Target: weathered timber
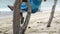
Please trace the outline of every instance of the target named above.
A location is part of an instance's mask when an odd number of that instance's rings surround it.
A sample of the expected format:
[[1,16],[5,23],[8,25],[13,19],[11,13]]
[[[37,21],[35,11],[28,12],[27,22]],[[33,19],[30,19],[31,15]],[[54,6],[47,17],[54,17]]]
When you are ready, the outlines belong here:
[[20,28],[20,21],[19,23],[20,17],[20,10],[21,0],[15,0],[14,8],[15,6],[14,10],[13,15],[13,34],[19,34]]
[[30,19],[31,13],[31,7],[29,3],[29,0],[27,3],[28,7],[28,11],[25,21],[23,25],[20,29],[20,34],[25,34],[25,31],[28,25]]
[[52,26],[51,25],[52,20],[53,20],[55,9],[57,2],[57,0],[54,0],[54,4],[52,8],[52,9],[49,20],[47,26],[48,27]]

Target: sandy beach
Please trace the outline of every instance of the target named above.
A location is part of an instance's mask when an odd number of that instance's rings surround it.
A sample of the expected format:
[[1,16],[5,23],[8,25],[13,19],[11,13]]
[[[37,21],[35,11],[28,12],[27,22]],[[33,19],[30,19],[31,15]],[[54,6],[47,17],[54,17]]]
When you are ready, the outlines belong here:
[[[52,23],[51,22],[51,27],[49,28],[46,27],[47,25],[50,14],[50,11],[46,11],[44,12],[38,12],[34,14],[31,14],[31,18],[30,19],[29,24],[27,28],[27,29],[25,33],[26,34],[60,34],[60,11],[55,11],[54,17]],[[8,16],[5,18],[0,17],[0,34],[13,34],[13,25],[12,27],[13,21],[12,23],[13,19],[13,16],[12,15],[10,16],[8,18]],[[24,16],[26,16],[25,13]],[[30,28],[28,28],[28,27],[32,27]]]

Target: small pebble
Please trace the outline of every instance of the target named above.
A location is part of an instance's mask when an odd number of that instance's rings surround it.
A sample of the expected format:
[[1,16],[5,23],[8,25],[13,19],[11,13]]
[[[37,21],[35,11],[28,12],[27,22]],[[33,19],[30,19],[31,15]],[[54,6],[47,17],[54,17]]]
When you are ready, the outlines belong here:
[[1,31],[0,31],[1,34],[3,32]]
[[31,27],[28,27],[29,30]]
[[39,23],[41,22],[36,22]]

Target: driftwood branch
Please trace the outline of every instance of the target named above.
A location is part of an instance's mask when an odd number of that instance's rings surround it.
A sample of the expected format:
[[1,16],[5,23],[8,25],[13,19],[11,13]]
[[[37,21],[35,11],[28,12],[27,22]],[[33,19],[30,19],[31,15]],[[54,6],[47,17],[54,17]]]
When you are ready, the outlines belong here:
[[[14,6],[8,6],[13,12],[14,10],[13,19],[13,34],[24,34],[29,22],[31,14],[31,7],[29,3],[29,0],[16,0]],[[20,20],[22,16],[20,14],[20,10],[21,12],[20,8],[21,10],[20,6],[22,2],[22,1],[26,2],[26,3],[28,6],[28,10],[26,18],[24,23],[23,26],[20,26]]]
[[31,14],[31,7],[29,3],[29,0],[26,4],[28,5],[28,12],[24,23],[22,27],[21,29],[20,27],[20,34],[24,34],[29,22]]
[[50,27],[52,21],[54,16],[55,9],[57,2],[57,0],[54,0],[54,4],[52,8],[52,10],[50,16],[47,27]]
[[14,10],[14,6],[12,6],[8,5],[9,8],[13,11]]
[[13,34],[19,34],[20,28],[20,16],[21,18],[20,14],[20,10],[21,0],[15,0],[15,2],[14,7],[15,7],[13,11],[14,11],[13,14]]

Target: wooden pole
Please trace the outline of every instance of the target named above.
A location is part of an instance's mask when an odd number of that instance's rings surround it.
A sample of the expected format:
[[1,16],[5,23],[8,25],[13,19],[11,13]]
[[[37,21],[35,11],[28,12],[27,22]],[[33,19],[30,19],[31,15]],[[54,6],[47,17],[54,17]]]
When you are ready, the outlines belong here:
[[52,8],[51,14],[49,19],[47,27],[50,27],[51,25],[52,20],[54,16],[55,9],[57,2],[57,0],[54,0],[54,4]]
[[28,25],[30,19],[31,13],[31,8],[30,3],[29,5],[29,0],[28,1],[28,2],[25,3],[28,5],[28,11],[25,21],[23,25],[20,29],[20,34],[25,34],[25,31]]
[[22,2],[22,0],[16,0],[14,6],[8,6],[13,12],[14,10],[13,19],[13,34],[24,34],[29,22],[31,14],[31,7],[29,3],[29,0],[23,0],[24,3],[25,1],[28,6],[28,12],[24,23],[23,26],[20,26],[20,20],[22,17],[20,13],[21,9],[20,11],[20,6]]
[[13,34],[19,34],[20,28],[20,21],[19,23],[20,20],[20,16],[21,18],[20,14],[20,10],[21,0],[16,0],[14,6],[13,18]]

